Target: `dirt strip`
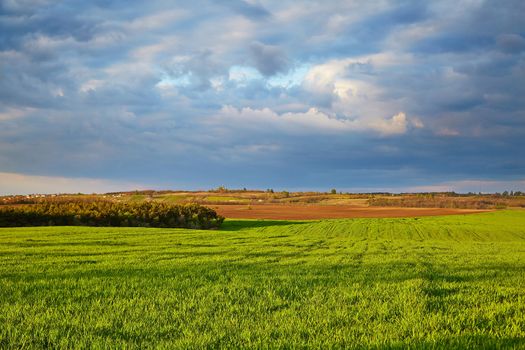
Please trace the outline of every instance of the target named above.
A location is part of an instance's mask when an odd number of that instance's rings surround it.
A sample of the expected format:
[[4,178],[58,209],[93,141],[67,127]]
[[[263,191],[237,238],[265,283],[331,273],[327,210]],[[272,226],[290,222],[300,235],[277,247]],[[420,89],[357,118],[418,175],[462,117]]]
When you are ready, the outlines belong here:
[[433,216],[444,215],[470,214],[490,211],[488,210],[460,209],[436,208],[409,208],[387,207],[366,207],[347,205],[291,205],[260,204],[256,205],[209,205],[221,215],[227,218],[252,219],[264,219],[297,220],[320,219],[351,218],[383,218],[406,217]]

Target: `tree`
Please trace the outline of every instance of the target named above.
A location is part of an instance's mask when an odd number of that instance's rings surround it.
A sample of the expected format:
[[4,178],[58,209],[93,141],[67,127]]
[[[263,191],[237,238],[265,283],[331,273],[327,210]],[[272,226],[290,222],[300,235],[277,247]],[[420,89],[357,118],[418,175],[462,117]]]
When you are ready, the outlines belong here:
[[335,188],[331,189],[331,192],[329,193],[333,194],[337,194],[337,190]]

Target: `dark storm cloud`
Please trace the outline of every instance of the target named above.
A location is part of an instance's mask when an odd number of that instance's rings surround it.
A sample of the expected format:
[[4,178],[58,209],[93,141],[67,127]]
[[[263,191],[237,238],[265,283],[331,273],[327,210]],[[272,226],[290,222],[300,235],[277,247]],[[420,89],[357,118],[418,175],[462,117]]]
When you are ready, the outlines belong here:
[[250,52],[255,63],[255,67],[259,70],[259,72],[265,76],[270,76],[280,72],[283,72],[287,70],[289,63],[287,58],[284,52],[279,48],[275,46],[267,45],[263,44],[259,42],[255,42],[250,45]]
[[525,4],[521,1],[489,2],[452,1],[428,2],[313,1],[301,7],[294,1],[147,1],[0,1],[0,173],[106,179],[166,187],[207,188],[220,185],[241,187],[375,189],[409,188],[457,181],[464,185],[476,180],[491,180],[499,186],[525,178],[525,83]]
[[490,36],[471,34],[473,35],[462,36],[455,33],[450,33],[452,34],[440,35],[428,39],[414,46],[415,52],[434,53],[463,52],[476,50],[481,51],[486,50],[494,45],[494,38]]
[[231,0],[225,2],[227,6],[230,6],[234,10],[243,15],[249,18],[256,19],[264,19],[269,17],[272,15],[264,7],[259,4],[248,3],[248,2],[241,0]]
[[361,44],[379,44],[370,42],[371,39],[377,41],[383,38],[394,28],[399,26],[408,25],[420,22],[427,19],[428,13],[426,2],[408,2],[400,2],[398,5],[386,8],[359,21],[349,27],[347,33],[350,37],[354,36],[358,36]]
[[525,38],[518,34],[502,34],[497,37],[497,43],[500,49],[505,52],[513,54],[521,52],[525,50]]

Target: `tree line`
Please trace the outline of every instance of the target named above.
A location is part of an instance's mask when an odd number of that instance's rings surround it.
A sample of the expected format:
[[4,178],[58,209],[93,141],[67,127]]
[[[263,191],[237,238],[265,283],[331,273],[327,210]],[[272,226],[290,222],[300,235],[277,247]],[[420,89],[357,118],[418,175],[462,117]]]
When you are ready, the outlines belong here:
[[105,226],[128,227],[158,227],[204,229],[214,229],[219,228],[224,219],[212,209],[196,204],[186,204],[182,205],[154,202],[126,203],[106,201],[72,201],[68,202],[45,202],[27,205],[0,206],[0,227],[35,226]]

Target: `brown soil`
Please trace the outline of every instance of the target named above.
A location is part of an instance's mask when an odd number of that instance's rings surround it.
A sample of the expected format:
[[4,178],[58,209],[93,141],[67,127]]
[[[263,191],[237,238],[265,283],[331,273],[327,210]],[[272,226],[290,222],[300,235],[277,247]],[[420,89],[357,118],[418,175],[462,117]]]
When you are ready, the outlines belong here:
[[214,209],[221,215],[227,218],[252,219],[271,219],[294,220],[323,219],[346,218],[383,218],[406,217],[431,216],[461,214],[469,214],[489,211],[487,210],[461,209],[435,208],[407,208],[385,207],[369,207],[350,205],[291,205],[269,204],[260,204],[256,205],[211,205],[210,207]]

